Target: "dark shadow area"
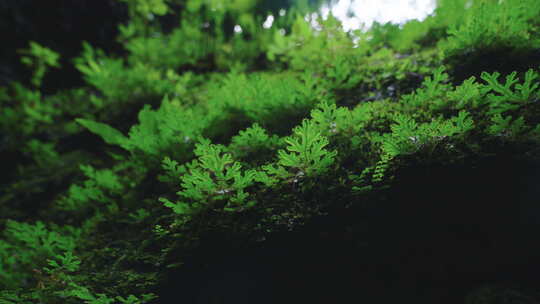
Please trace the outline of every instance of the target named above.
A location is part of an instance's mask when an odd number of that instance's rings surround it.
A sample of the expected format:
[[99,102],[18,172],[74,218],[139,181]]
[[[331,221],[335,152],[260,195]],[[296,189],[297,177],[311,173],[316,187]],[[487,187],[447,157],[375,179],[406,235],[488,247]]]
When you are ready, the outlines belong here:
[[247,245],[240,240],[232,241],[218,234],[204,238],[198,250],[185,260],[185,265],[171,272],[158,291],[161,298],[157,303],[321,303],[465,303],[466,296],[485,286],[494,286],[501,290],[510,289],[537,304],[540,287],[540,242],[537,237],[540,226],[540,188],[536,186],[540,179],[540,164],[512,161],[500,157],[479,163],[439,168],[429,167],[407,170],[395,179],[402,181],[384,195],[389,199],[366,205],[357,205],[316,219],[293,232],[270,236],[266,241]]
[[0,50],[0,87],[12,81],[21,81],[28,87],[31,76],[31,70],[20,63],[20,54],[16,51],[28,48],[29,41],[35,41],[60,53],[62,69],[51,69],[45,78],[42,92],[49,94],[57,90],[84,85],[82,77],[72,64],[71,60],[82,52],[82,41],[87,41],[94,47],[103,49],[108,53],[122,54],[123,50],[121,45],[115,41],[118,32],[117,28],[119,23],[126,23],[128,16],[127,8],[125,4],[119,1],[104,1],[82,0],[73,1],[65,0],[56,1],[10,0],[2,0],[0,4],[0,30],[3,34],[3,40],[6,41]]
[[400,96],[411,93],[420,87],[424,79],[423,75],[417,73],[407,72],[406,76],[403,80],[392,79],[382,82],[382,88],[379,90],[363,83],[360,83],[356,86],[350,89],[337,89],[333,92],[335,96],[337,106],[343,106],[352,109],[360,104],[364,102],[368,102],[382,100],[387,98],[395,101],[399,100]]
[[478,81],[482,72],[494,73],[496,70],[502,74],[501,81],[504,81],[504,77],[514,71],[520,72],[524,72],[530,69],[537,69],[540,64],[540,49],[515,49],[508,47],[504,48],[479,50],[472,50],[459,56],[454,56],[446,59],[444,63],[454,67],[449,72],[452,78],[454,85],[459,85],[465,80],[474,75]]

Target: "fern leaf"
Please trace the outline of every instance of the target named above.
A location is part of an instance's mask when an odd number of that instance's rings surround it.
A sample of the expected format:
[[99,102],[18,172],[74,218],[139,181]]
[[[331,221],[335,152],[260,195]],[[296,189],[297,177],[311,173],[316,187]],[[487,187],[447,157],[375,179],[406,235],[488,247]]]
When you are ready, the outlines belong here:
[[97,122],[91,120],[78,118],[74,120],[83,126],[93,133],[101,136],[106,143],[114,145],[118,145],[124,148],[128,140],[121,132],[114,128],[108,125],[103,123]]

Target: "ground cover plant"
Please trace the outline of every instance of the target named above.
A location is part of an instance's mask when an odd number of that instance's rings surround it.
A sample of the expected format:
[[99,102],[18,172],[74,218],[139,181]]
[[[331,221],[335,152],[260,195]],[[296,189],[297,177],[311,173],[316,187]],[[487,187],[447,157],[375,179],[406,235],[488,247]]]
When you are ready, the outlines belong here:
[[[124,8],[129,17],[117,27],[122,52],[107,51],[80,40],[81,54],[66,62],[62,52],[32,39],[17,55],[29,72],[27,81],[11,81],[0,88],[0,152],[3,170],[0,188],[0,304],[45,303],[386,303],[394,302],[487,304],[540,302],[540,242],[540,202],[537,184],[540,173],[540,4],[533,0],[440,0],[434,13],[423,21],[414,20],[403,25],[375,24],[370,30],[345,32],[336,17],[313,14],[321,2],[166,0],[111,0]],[[46,80],[51,71],[65,69],[67,64],[78,71],[85,84],[66,88],[53,88]]]

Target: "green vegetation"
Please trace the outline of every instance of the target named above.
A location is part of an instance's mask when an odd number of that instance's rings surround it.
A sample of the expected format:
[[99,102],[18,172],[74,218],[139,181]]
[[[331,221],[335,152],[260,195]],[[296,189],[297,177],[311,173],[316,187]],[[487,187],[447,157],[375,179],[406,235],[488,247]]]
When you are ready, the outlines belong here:
[[[31,41],[20,59],[32,70],[31,88],[15,82],[0,88],[0,151],[6,166],[0,192],[0,304],[47,303],[152,303],[163,272],[169,267],[181,267],[182,261],[168,265],[168,252],[192,248],[204,231],[272,233],[290,224],[289,217],[305,223],[323,207],[343,201],[353,202],[399,182],[394,176],[412,164],[444,164],[485,157],[503,149],[522,151],[524,156],[537,160],[540,141],[540,65],[527,57],[540,49],[540,2],[534,0],[476,1],[441,0],[435,14],[422,21],[410,21],[404,25],[376,24],[369,32],[344,32],[339,21],[332,17],[316,20],[320,25],[316,30],[303,18],[309,7],[305,1],[275,17],[272,27],[261,26],[271,10],[261,13],[259,1],[148,0],[122,1],[129,5],[130,23],[119,25],[125,56],[106,53],[84,42],[84,51],[73,63],[85,78],[86,86],[45,95],[40,92],[49,68],[59,68],[60,53]],[[160,29],[159,18],[173,14],[179,19],[178,27],[166,33]],[[482,55],[495,53],[509,58],[511,71]],[[304,199],[318,195],[315,202]]]

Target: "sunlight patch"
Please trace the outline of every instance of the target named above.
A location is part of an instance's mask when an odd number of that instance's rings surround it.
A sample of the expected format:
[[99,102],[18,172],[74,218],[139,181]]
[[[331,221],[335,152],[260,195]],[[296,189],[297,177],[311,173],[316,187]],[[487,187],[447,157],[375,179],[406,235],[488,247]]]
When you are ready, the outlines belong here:
[[360,29],[366,29],[370,27],[374,21],[381,23],[389,22],[402,24],[409,20],[414,19],[422,20],[434,11],[436,5],[435,0],[339,0],[336,4],[323,6],[320,11],[321,15],[325,18],[331,13],[343,23],[343,27],[345,31]]

